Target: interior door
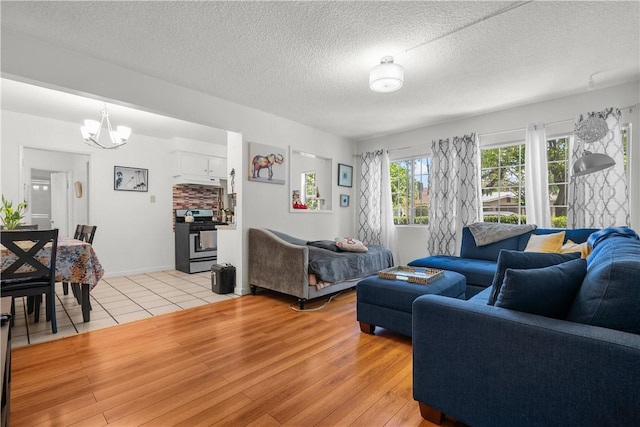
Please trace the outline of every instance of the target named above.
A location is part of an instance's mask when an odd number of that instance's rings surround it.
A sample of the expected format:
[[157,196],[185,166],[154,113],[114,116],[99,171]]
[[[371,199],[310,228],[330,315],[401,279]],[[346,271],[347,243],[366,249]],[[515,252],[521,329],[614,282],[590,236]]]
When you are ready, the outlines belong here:
[[68,196],[69,190],[67,172],[51,172],[51,228],[59,228],[59,236],[69,236],[69,228],[68,224],[69,218],[69,201]]

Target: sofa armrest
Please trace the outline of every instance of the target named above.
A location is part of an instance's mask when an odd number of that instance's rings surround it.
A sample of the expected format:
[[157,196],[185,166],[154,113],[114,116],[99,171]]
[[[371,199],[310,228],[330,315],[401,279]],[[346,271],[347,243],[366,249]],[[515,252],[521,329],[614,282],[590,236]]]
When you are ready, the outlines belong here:
[[248,258],[249,284],[273,290],[301,298],[307,299],[309,294],[308,275],[308,247],[289,243],[281,239],[267,229],[249,228],[249,254]]
[[427,295],[415,299],[413,306],[413,327],[414,399],[470,425],[496,426],[515,425],[632,425],[640,419],[640,335],[548,318],[441,296]]

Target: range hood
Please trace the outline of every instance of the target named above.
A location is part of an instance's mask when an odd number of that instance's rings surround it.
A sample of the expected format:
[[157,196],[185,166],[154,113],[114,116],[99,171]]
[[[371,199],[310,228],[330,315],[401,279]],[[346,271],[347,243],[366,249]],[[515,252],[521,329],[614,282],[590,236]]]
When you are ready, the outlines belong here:
[[173,184],[196,184],[213,186],[218,187],[226,187],[226,180],[218,177],[209,177],[193,175],[178,175],[174,177]]

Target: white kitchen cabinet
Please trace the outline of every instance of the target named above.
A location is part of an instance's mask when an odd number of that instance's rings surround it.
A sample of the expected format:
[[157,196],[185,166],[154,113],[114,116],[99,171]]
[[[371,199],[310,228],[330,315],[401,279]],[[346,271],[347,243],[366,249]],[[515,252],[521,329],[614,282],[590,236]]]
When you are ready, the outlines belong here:
[[220,185],[220,179],[226,178],[226,158],[215,156],[204,155],[196,153],[181,151],[172,152],[173,175],[178,181],[191,182],[208,182]]

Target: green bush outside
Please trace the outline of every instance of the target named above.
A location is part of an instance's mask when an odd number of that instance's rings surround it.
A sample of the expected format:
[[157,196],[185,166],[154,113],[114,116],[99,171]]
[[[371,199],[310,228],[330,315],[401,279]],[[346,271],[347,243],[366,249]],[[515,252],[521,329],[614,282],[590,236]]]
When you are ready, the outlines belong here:
[[484,215],[484,222],[497,222],[509,224],[526,224],[526,215],[520,215],[515,214],[506,216],[494,215]]
[[[513,215],[504,216],[494,215],[485,215],[483,221],[486,222],[497,222],[509,224],[526,224],[526,215],[519,215],[515,214]],[[552,228],[567,228],[567,216],[557,216],[550,219]],[[399,225],[409,225],[409,217],[403,216],[394,216],[394,224]],[[414,224],[424,225],[428,223],[428,215],[416,216],[415,219]]]
[[557,216],[552,218],[551,219],[552,227],[555,228],[566,228],[567,226],[567,216]]
[[[394,224],[399,225],[409,225],[409,218],[405,216],[394,216]],[[414,225],[415,224],[421,225],[428,224],[428,216],[416,216],[414,221]]]

